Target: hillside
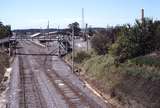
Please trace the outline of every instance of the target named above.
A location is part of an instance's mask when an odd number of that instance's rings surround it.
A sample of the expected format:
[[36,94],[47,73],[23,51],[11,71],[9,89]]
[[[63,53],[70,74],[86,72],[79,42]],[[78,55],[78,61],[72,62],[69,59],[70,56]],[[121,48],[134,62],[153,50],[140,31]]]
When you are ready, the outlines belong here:
[[[160,67],[160,57],[158,56],[158,52],[128,60],[124,63],[123,63],[118,66],[114,65],[114,59],[112,56],[108,55],[101,55],[101,56],[90,53],[89,55],[84,52],[83,53],[83,54],[76,54],[75,58],[76,66],[82,70],[80,73],[81,77],[89,82],[92,86],[103,94],[107,99],[117,101],[112,103],[113,104],[118,107],[123,108],[131,107],[136,108],[159,108],[160,106],[160,92],[159,94],[160,88],[160,71],[159,73]],[[70,57],[70,56],[67,57],[68,61]]]
[[8,55],[4,52],[0,50],[0,83],[2,81],[4,73],[5,73],[7,67],[9,67],[9,59]]

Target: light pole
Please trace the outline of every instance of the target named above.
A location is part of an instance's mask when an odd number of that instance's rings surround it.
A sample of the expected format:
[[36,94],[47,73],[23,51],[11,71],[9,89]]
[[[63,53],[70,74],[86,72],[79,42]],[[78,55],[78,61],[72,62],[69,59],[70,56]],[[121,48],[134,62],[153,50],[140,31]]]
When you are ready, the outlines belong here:
[[61,55],[60,48],[61,48],[60,46],[61,42],[61,38],[59,32],[60,34],[59,25],[58,28],[58,41],[59,45],[58,43],[59,46],[58,50],[59,48],[58,52],[59,58]]
[[72,73],[74,73],[74,26],[72,24]]
[[87,53],[88,51],[88,35],[87,31],[88,27],[88,24],[86,24],[85,33],[87,44]]
[[11,56],[11,48],[10,41],[10,37],[8,35],[9,46],[8,51],[9,49],[9,56]]

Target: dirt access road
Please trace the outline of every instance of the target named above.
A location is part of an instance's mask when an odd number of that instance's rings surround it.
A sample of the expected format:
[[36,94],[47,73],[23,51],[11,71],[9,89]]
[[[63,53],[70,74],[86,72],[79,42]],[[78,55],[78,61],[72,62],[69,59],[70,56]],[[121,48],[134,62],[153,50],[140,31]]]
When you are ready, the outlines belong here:
[[79,79],[76,75],[72,74],[70,67],[58,57],[57,56],[53,56],[47,55],[49,53],[48,49],[38,45],[30,41],[23,41],[19,43],[19,47],[20,47],[17,51],[17,52],[22,55],[17,55],[15,59],[15,64],[12,71],[11,76],[10,88],[9,93],[9,101],[7,107],[10,108],[110,108],[110,105],[108,104],[102,99],[96,95],[88,88],[84,86],[84,82]]

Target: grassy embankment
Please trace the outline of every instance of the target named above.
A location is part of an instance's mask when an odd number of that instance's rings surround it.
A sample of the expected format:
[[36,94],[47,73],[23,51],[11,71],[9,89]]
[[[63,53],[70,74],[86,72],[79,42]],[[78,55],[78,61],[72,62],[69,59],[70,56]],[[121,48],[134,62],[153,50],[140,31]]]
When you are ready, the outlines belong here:
[[[94,87],[101,91],[102,93],[110,95],[110,99],[114,99],[124,107],[129,107],[140,108],[138,107],[147,108],[160,108],[160,85],[159,87],[160,81],[160,57],[155,54],[153,55],[149,55],[135,58],[127,61],[117,66],[114,63],[114,59],[112,56],[108,55],[100,55],[102,56],[97,55],[92,52],[93,53],[78,52],[80,53],[76,53],[75,58],[76,66],[84,70],[81,75]],[[72,58],[70,57],[72,56],[68,55],[68,59]]]
[[4,76],[4,74],[6,70],[7,67],[9,67],[9,58],[7,54],[8,53],[4,53],[6,52],[0,50],[0,82],[1,82]]

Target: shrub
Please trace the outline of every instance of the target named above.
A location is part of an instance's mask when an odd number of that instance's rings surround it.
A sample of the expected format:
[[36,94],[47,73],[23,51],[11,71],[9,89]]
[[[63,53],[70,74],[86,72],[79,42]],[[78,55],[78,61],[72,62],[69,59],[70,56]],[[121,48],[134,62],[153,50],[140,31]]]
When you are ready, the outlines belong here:
[[116,58],[119,62],[123,62],[127,59],[128,59],[143,55],[150,53],[154,51],[158,48],[159,48],[159,42],[156,40],[160,40],[159,29],[157,28],[158,26],[159,25],[151,20],[152,19],[145,18],[142,24],[140,21],[136,20],[136,22],[134,26],[132,27],[129,25],[126,26],[126,24],[121,30],[121,32],[116,41],[109,49],[111,50],[109,52],[116,57]]
[[91,57],[89,53],[87,53],[84,51],[80,51],[76,53],[74,59],[75,62],[80,63],[81,63],[85,60],[90,58]]
[[1,23],[0,21],[0,39],[3,38],[7,37],[12,35],[11,28],[9,25],[3,25],[2,21]]
[[128,59],[128,63],[137,65],[141,65],[142,67],[142,65],[153,66],[160,67],[160,60],[159,62],[160,57],[156,57],[146,56],[139,56],[141,57],[137,57],[133,59],[129,60]]
[[99,55],[95,56],[89,59],[85,62],[84,61],[83,66],[88,75],[90,75],[94,78],[100,79],[104,78],[105,79],[108,75],[112,69],[111,68],[114,64],[114,58],[109,55]]
[[111,29],[107,29],[109,30],[102,30],[97,33],[93,36],[91,40],[91,44],[92,48],[96,51],[97,54],[101,55],[105,55],[108,51],[108,49],[111,45],[113,41],[114,40],[112,36],[113,36],[113,32],[112,31],[114,30]]
[[1,81],[2,80],[7,67],[9,67],[9,58],[7,54],[3,52],[0,51],[0,83]]

